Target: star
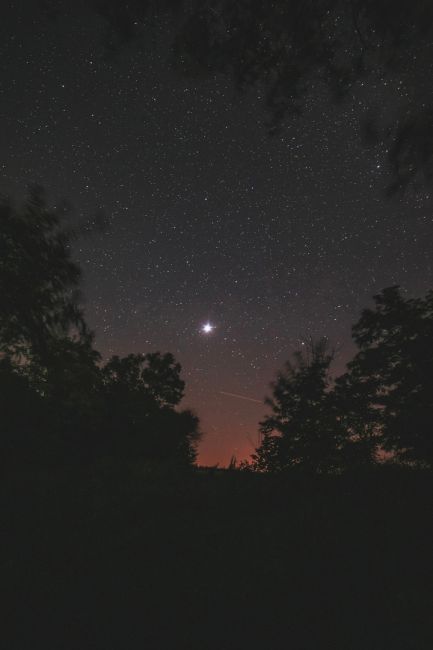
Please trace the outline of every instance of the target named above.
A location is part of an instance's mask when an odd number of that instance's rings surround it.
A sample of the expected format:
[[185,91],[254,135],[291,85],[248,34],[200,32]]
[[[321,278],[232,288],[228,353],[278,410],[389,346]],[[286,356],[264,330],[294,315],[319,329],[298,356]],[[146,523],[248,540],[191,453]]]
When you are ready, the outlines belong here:
[[208,322],[204,324],[203,324],[201,328],[201,332],[205,334],[210,334],[215,328],[215,326]]

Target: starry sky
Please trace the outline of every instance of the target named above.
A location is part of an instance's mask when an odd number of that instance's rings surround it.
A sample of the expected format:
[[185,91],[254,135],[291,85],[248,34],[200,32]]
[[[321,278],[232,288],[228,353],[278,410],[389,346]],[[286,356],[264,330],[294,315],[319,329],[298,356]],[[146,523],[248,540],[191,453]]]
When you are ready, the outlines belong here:
[[[327,336],[335,350],[334,374],[340,373],[353,351],[349,329],[375,292],[397,283],[410,294],[420,294],[432,287],[433,220],[430,187],[422,186],[389,198],[384,194],[389,180],[384,143],[366,149],[361,136],[361,119],[373,106],[389,111],[405,101],[405,91],[398,79],[378,77],[358,84],[345,102],[334,104],[322,84],[311,82],[301,117],[287,117],[276,134],[270,136],[269,117],[260,88],[238,93],[229,77],[191,78],[173,68],[169,54],[171,24],[163,20],[147,29],[142,38],[111,55],[104,48],[104,22],[80,2],[68,3],[57,18],[26,1],[6,3],[0,28],[1,192],[22,200],[29,183],[43,184],[53,206],[65,199],[74,208],[69,220],[79,234],[73,251],[84,272],[83,290],[87,320],[96,333],[96,346],[105,357],[133,352],[171,351],[181,363],[187,388],[183,404],[197,411],[205,434],[199,454],[200,463],[225,465],[232,456],[246,458],[257,444],[258,423],[266,411],[262,401],[277,370],[307,339]],[[206,333],[201,330],[208,321],[214,328]]]

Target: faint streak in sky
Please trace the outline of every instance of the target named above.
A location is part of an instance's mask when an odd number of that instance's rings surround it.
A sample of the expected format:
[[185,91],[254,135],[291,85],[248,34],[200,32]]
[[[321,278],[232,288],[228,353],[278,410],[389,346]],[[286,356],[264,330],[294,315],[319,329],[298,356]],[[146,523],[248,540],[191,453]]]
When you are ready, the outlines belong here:
[[240,399],[260,404],[264,403],[260,400],[259,400],[245,396],[229,392],[221,391],[220,390],[220,394]]

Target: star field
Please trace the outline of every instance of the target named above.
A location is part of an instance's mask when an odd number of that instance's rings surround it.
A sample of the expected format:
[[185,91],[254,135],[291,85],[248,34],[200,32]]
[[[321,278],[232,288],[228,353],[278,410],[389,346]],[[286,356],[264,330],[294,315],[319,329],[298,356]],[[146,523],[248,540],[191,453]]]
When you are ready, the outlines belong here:
[[[425,185],[389,199],[384,195],[388,179],[385,144],[364,148],[359,120],[370,106],[388,106],[405,100],[405,90],[397,80],[374,80],[367,91],[363,81],[343,104],[334,104],[321,84],[312,85],[301,117],[287,118],[275,135],[269,134],[269,118],[259,88],[238,95],[227,77],[200,79],[188,78],[171,67],[167,46],[170,26],[161,22],[138,44],[130,44],[114,56],[104,52],[102,21],[78,2],[54,20],[31,3],[9,3],[1,29],[1,191],[21,198],[29,182],[43,184],[53,205],[65,198],[74,207],[69,223],[79,234],[73,246],[83,269],[87,319],[96,333],[96,347],[106,356],[159,350],[172,352],[181,363],[188,390],[184,403],[198,411],[205,434],[200,453],[202,463],[227,463],[231,455],[247,457],[257,440],[257,424],[266,410],[261,404],[232,397],[238,395],[261,401],[277,369],[304,340],[327,335],[336,350],[335,372],[341,371],[352,350],[349,328],[375,291],[397,283],[410,293],[421,293],[432,286],[433,218],[430,191]],[[204,336],[201,329],[206,322],[215,328]]]

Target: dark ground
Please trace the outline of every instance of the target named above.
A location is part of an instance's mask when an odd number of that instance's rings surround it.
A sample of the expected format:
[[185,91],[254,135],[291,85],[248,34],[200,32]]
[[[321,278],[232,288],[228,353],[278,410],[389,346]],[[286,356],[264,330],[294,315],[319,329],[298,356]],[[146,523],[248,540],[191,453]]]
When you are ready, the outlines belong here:
[[427,473],[382,468],[370,473],[331,478],[287,477],[283,479],[232,472],[201,473],[190,477],[107,467],[78,476],[74,469],[34,473],[24,470],[3,477],[2,504],[3,551],[1,557],[2,591],[6,592],[3,633],[9,635],[5,650],[118,649],[146,648],[222,650],[262,649],[429,650],[433,647],[433,477]]

